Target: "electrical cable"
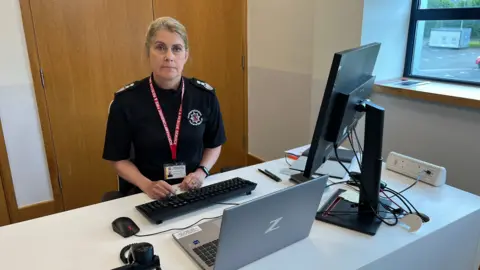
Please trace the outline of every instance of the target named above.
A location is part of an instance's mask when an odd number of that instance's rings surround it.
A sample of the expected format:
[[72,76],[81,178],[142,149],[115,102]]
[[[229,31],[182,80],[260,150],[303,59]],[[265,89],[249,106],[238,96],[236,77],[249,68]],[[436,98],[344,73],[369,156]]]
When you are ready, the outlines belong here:
[[168,231],[184,230],[196,225],[202,221],[205,220],[209,220],[219,218],[223,216],[221,215],[218,216],[206,218],[203,218],[192,224],[182,228],[173,228],[162,231],[157,232],[149,234],[144,234],[142,235],[136,234],[133,236],[140,237],[144,237],[151,236],[163,233],[170,232]]
[[387,192],[389,192],[395,195],[391,197],[396,197],[400,199],[407,207],[408,208],[410,213],[413,213],[408,205],[409,205],[413,208],[416,213],[419,213],[419,211],[415,208],[413,204],[401,194],[397,192],[396,191],[389,188],[387,188],[383,189]]
[[330,180],[332,183],[325,186],[325,188],[327,188],[331,186],[341,184],[345,184],[351,181],[348,180],[336,182],[334,182]]
[[288,161],[288,159],[287,154],[285,154],[285,161],[288,165],[289,166],[293,165]]
[[399,192],[398,193],[402,194],[404,192],[408,190],[418,183],[419,180],[420,182],[420,178],[424,172],[425,173],[427,174],[430,172],[427,170],[422,170],[417,176],[415,182],[411,184],[411,185]]
[[360,172],[361,174],[362,168],[362,164],[358,156],[355,148],[354,145],[353,141],[351,137],[351,132],[349,132],[348,135],[349,142],[352,148],[352,152],[353,151],[359,167]]
[[360,153],[362,153],[362,160],[363,158],[363,149],[360,142],[359,138],[356,131],[356,128],[353,128],[354,135],[356,139],[358,146],[360,150]]
[[[404,213],[403,209],[400,208],[396,209],[389,205],[386,205],[383,207],[391,213],[395,212],[396,214],[400,214]],[[400,211],[402,212],[398,213],[396,212]]]
[[[371,213],[367,211],[363,212],[353,211],[338,211],[332,210],[334,211],[320,211],[317,213],[328,213],[326,214],[335,213],[350,214],[365,213]],[[380,211],[378,212],[385,213],[391,213],[388,211]]]
[[404,197],[400,197],[396,196],[396,194],[391,191],[394,191],[389,188],[386,188],[385,187],[384,192],[388,192],[393,194],[394,195],[389,197],[392,198],[396,197],[401,201],[403,205],[405,205],[408,210],[409,213],[413,213],[409,205],[404,199]]
[[[412,209],[411,210],[410,205],[418,215],[418,211],[411,202],[401,194],[410,189],[417,184],[420,179],[422,173],[424,172],[428,174],[431,173],[427,170],[423,171],[417,176],[416,181],[406,188],[399,192],[396,191],[390,188],[384,188],[386,189],[380,191],[386,196],[385,198],[389,200],[397,206],[403,211],[407,213],[413,214]],[[361,153],[362,153],[362,160],[363,158],[363,151],[358,135],[356,131],[356,128],[353,128],[353,134],[355,138]],[[393,197],[397,197],[406,207],[408,211],[399,206],[396,202],[392,200]],[[356,152],[349,133],[349,141],[355,154],[356,154]],[[393,194],[392,196],[388,197],[385,193],[385,192],[389,192]],[[392,208],[390,207],[380,202],[381,205],[385,208]],[[372,210],[374,209],[371,206]],[[396,220],[395,224],[398,221]],[[360,165],[360,169],[361,171],[361,167]],[[357,155],[356,158],[358,158]]]
[[335,142],[334,146],[334,150],[335,156],[338,162],[344,169],[350,177],[350,178],[356,182],[357,182],[357,180],[353,178],[351,173],[343,163],[340,159],[338,154],[337,147],[338,149],[338,145]]
[[[318,212],[323,214],[326,213],[330,215],[331,214],[350,214],[367,213],[372,213],[369,211],[362,212],[356,211],[343,211],[337,210],[339,211],[334,210],[332,211],[320,211]],[[393,215],[392,211],[393,212],[395,212],[395,214],[400,215],[405,215],[402,213],[408,213],[401,208],[397,209],[396,209],[390,206],[386,205],[384,209],[389,211],[378,211],[378,213],[389,213]],[[402,212],[397,214],[397,213],[400,209]]]
[[[416,185],[420,179],[420,178],[423,173],[429,174],[432,173],[428,170],[422,170],[418,175],[414,183],[413,183],[406,188],[399,192],[396,191],[390,188],[386,188],[382,190],[383,194],[387,197],[384,198],[391,200],[390,201],[394,202],[391,198],[397,197],[404,204],[408,210],[407,214],[408,213],[412,214],[414,213],[410,207],[411,206],[417,215],[418,214],[420,213],[418,211],[414,206],[407,198],[401,194]],[[388,192],[392,194],[392,196],[387,196],[384,192]]]
[[[381,219],[386,220],[396,220],[396,223],[393,223],[396,224],[394,225],[392,224],[392,226],[395,226],[397,224],[398,224],[398,220],[402,218],[403,217],[397,217],[399,216],[395,217],[396,216],[392,217],[384,217]],[[347,216],[352,214],[335,214],[333,215],[329,215],[332,216]]]
[[[382,217],[379,214],[378,216],[377,210],[376,212],[370,204],[369,205],[373,212],[380,221],[385,224],[392,227],[398,224],[398,220],[399,220],[398,216],[394,211],[390,210],[389,210],[390,212],[393,216],[395,220],[395,222],[394,223],[390,223],[385,221],[386,218]],[[384,203],[379,202],[384,208],[388,210],[388,205],[382,204]],[[390,217],[389,219],[391,219]]]
[[[327,215],[332,216],[346,216],[354,214],[358,214],[358,212],[354,212],[350,211],[350,212],[331,214],[330,213]],[[404,216],[400,216],[396,215],[398,216],[386,217],[382,217],[382,219],[387,220],[393,220],[395,219],[397,223],[395,225],[398,223],[398,219],[400,219]],[[391,214],[391,213],[387,211],[384,211],[379,213],[386,213]],[[392,226],[394,226],[393,224]]]
[[[333,148],[335,153],[335,156],[340,164],[345,170],[353,181],[361,188],[367,197],[369,197],[362,184],[355,177],[354,178],[350,172],[340,159],[338,155],[338,150],[337,152],[338,145],[334,144]],[[390,213],[394,216],[395,222],[391,223],[387,222],[384,218],[382,218],[372,206],[369,202],[368,204],[372,210],[372,211],[379,220],[389,226],[393,226],[397,225],[398,221],[398,217],[396,213],[392,211]],[[381,202],[378,202],[384,207],[385,209],[385,204]]]
[[[351,134],[351,130],[349,133],[349,142],[353,150],[359,166],[360,172],[360,174],[362,170],[361,166],[363,158],[363,150],[360,143],[357,135],[356,134],[356,129],[353,129],[357,142],[358,145],[362,154],[362,160],[359,161],[359,159],[353,141],[350,136]],[[390,226],[393,226],[397,224],[398,222],[398,218],[393,210],[389,211],[395,216],[395,223],[393,224],[389,224],[385,222],[383,222],[382,218],[380,218],[377,214],[376,216],[384,223]],[[389,206],[379,201],[380,205],[381,205],[386,209],[390,208]],[[370,208],[375,212],[372,206],[370,204]],[[362,184],[362,188],[365,193],[366,194],[365,188],[364,190]],[[357,183],[360,185],[361,185],[358,181]]]
[[406,212],[403,208],[398,205],[398,204],[389,197],[386,195],[384,190],[381,190],[381,193],[384,194],[385,197],[384,198],[388,199],[390,201],[398,207],[400,208],[398,209],[401,209]]
[[[356,179],[346,167],[340,159],[337,150],[338,146],[335,142],[334,147],[334,151],[336,158],[339,163],[344,169],[353,181],[357,183],[361,190],[365,193],[366,197],[370,197],[367,193],[364,187],[358,179]],[[379,220],[383,223],[389,226],[394,226],[398,224],[398,217],[396,213],[392,211],[390,213],[394,216],[395,222],[391,223],[388,222],[377,213],[377,210],[374,209],[370,203],[368,203],[368,204],[372,211]],[[385,208],[386,208],[384,203],[380,202],[379,203]]]

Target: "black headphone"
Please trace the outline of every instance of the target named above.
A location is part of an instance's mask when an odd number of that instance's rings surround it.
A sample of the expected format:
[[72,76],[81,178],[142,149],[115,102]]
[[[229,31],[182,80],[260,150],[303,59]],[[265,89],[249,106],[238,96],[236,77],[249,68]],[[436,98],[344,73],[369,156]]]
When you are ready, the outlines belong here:
[[117,270],[123,269],[121,270],[133,269],[131,270],[140,269],[147,269],[144,267],[149,267],[148,269],[155,267],[156,270],[161,270],[159,257],[156,255],[154,255],[154,251],[153,246],[149,243],[144,242],[142,243],[136,243],[125,246],[120,252],[120,259],[125,265],[121,267],[113,269]]

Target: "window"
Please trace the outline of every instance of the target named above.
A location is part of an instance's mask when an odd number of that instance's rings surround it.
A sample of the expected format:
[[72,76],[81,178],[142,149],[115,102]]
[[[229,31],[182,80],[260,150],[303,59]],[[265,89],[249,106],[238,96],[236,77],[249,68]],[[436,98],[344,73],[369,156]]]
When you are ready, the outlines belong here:
[[404,76],[419,78],[461,82],[480,85],[480,0],[413,0],[410,20]]

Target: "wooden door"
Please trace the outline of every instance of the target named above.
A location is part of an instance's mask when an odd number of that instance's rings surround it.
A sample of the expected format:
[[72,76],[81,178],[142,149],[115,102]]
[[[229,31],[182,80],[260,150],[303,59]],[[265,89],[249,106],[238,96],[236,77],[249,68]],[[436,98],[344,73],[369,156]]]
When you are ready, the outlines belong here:
[[10,220],[8,208],[6,199],[5,190],[4,188],[2,176],[4,172],[3,171],[3,165],[9,165],[7,164],[2,164],[2,161],[8,159],[7,155],[1,120],[0,118],[0,226],[10,224]]
[[228,166],[241,166],[246,165],[247,143],[246,139],[247,133],[247,115],[246,106],[247,98],[245,80],[245,67],[246,52],[245,48],[246,18],[246,0],[184,0],[180,1],[164,0],[154,0],[154,17],[170,16],[180,21],[187,29],[189,38],[190,52],[189,60],[185,67],[185,76],[195,77],[205,81],[215,87],[220,103],[226,130],[227,140],[215,169]]
[[64,204],[66,210],[99,202],[103,193],[117,188],[116,175],[108,162],[102,160],[102,156],[108,108],[115,91],[130,82],[145,77],[149,72],[144,49],[144,38],[147,28],[153,17],[152,0],[77,0],[73,1],[43,0],[30,1],[40,65],[44,75],[44,88],[59,175],[61,181]]
[[3,187],[2,180],[1,171],[0,174],[0,226],[10,224],[10,220],[8,210],[7,204],[6,203],[6,199]]

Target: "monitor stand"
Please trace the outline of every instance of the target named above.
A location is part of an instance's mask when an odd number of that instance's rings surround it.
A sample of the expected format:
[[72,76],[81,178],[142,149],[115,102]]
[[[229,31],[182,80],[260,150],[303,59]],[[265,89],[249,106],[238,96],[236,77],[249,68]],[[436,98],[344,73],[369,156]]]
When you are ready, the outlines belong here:
[[[327,204],[322,210],[317,213],[316,219],[371,235],[374,235],[382,222],[377,216],[384,218],[388,212],[382,205],[391,205],[390,201],[380,198],[380,190],[382,166],[382,150],[384,115],[385,109],[369,101],[365,101],[356,107],[357,111],[365,112],[364,152],[362,157],[361,172],[360,176],[356,176],[352,175],[361,186],[359,188],[359,204],[354,204],[342,199],[335,195],[330,198],[331,204]],[[331,212],[331,215],[326,215],[325,212]]]
[[[338,196],[346,190],[339,189],[329,199],[316,215],[317,220],[321,221],[359,232],[373,236],[375,235],[382,222],[371,210],[368,212],[361,211],[358,204],[347,201]],[[386,218],[388,211],[379,203],[378,214],[381,218]],[[385,199],[379,199],[384,204],[390,206],[391,202]]]
[[291,181],[297,184],[300,184],[308,181],[312,179],[310,176],[310,178],[306,178],[303,174],[304,173],[299,173],[297,174],[291,175],[290,178]]

